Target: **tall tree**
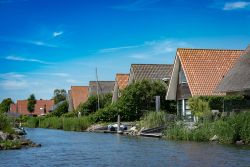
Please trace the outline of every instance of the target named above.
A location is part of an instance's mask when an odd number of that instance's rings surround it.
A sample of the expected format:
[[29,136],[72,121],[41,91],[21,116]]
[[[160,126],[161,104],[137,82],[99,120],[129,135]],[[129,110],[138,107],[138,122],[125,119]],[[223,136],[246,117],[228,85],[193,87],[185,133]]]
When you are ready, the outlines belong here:
[[36,99],[34,94],[31,94],[28,99],[28,103],[27,108],[30,113],[33,113],[35,109]]
[[0,105],[0,112],[8,112],[10,108],[10,106],[13,102],[11,98],[6,98],[5,100],[4,98]]
[[66,100],[66,96],[67,94],[66,90],[62,89],[55,89],[54,91],[54,95],[53,100],[54,98],[54,103],[56,104],[62,101]]

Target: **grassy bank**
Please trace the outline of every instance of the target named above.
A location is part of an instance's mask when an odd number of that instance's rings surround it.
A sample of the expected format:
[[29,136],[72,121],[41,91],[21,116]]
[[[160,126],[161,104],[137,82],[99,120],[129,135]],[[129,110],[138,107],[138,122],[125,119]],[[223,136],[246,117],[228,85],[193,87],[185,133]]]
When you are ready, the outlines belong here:
[[180,140],[197,141],[209,141],[215,134],[218,138],[219,143],[235,143],[236,141],[243,140],[246,144],[250,144],[250,112],[245,112],[247,113],[241,113],[237,115],[217,120],[212,122],[208,122],[198,123],[196,128],[192,129],[188,129],[183,123],[176,123],[171,126],[166,130],[164,135],[168,139]]
[[22,146],[20,142],[19,141],[7,140],[5,141],[0,141],[0,150],[16,149],[20,149]]
[[45,118],[39,117],[32,117],[34,118],[29,118],[25,124],[25,126],[35,128],[39,127],[40,128],[47,128],[56,129],[60,129],[68,131],[83,131],[87,129],[92,123],[89,117],[74,118],[60,117],[47,117],[49,118],[43,117]]

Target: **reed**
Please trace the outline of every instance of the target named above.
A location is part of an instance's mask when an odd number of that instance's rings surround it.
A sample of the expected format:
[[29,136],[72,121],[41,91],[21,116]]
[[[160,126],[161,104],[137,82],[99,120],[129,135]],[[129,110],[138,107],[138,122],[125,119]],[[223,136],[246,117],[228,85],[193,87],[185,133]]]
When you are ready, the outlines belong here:
[[139,126],[141,127],[148,128],[152,128],[156,127],[163,126],[167,125],[170,121],[169,121],[167,113],[163,111],[158,112],[154,111],[150,111],[152,112],[147,112],[141,119],[139,122]]
[[180,123],[176,123],[169,127],[164,133],[165,138],[170,139],[179,140],[200,141],[208,141],[215,135],[217,135],[219,139],[218,139],[220,143],[234,143],[239,140],[243,140],[246,144],[250,144],[250,112],[243,112],[236,115],[226,118],[217,120],[213,122],[203,122],[198,124],[196,128],[192,129],[188,129],[185,125]]
[[25,125],[25,126],[35,128],[37,127],[42,128],[61,129],[69,131],[83,131],[87,129],[91,124],[90,118],[83,116],[85,117],[77,118],[60,117],[56,117],[38,118],[29,118]]

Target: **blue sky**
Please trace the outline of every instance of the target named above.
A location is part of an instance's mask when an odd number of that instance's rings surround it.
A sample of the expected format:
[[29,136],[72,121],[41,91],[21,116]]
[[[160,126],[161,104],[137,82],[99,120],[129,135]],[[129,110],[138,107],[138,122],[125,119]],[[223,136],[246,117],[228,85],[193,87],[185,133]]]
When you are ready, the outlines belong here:
[[124,0],[33,0],[0,0],[0,100],[10,97],[15,100],[20,99],[26,99],[31,93],[35,94],[37,99],[48,99],[52,97],[54,88],[62,88],[68,90],[71,85],[88,85],[89,80],[95,80],[95,70],[97,66],[100,80],[114,80],[115,73],[129,73],[130,63],[173,63],[175,52],[177,47],[203,48],[245,49],[250,42],[250,1],[227,0]]

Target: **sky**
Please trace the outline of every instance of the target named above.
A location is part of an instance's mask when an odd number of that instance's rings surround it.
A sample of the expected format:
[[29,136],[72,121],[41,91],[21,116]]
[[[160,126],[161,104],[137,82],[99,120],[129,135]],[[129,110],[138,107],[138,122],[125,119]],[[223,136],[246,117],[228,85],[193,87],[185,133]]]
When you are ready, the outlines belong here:
[[54,89],[64,89],[69,90],[71,86],[88,85],[89,81],[96,80],[95,70],[97,67],[99,80],[115,80],[115,73],[129,73],[131,63],[149,64],[173,64],[177,48],[209,48],[232,49],[245,49],[250,43],[250,0],[244,0],[169,0],[54,0],[0,0],[0,101],[9,97],[15,101],[19,99],[27,99],[30,94],[34,93],[37,99],[52,99]]

